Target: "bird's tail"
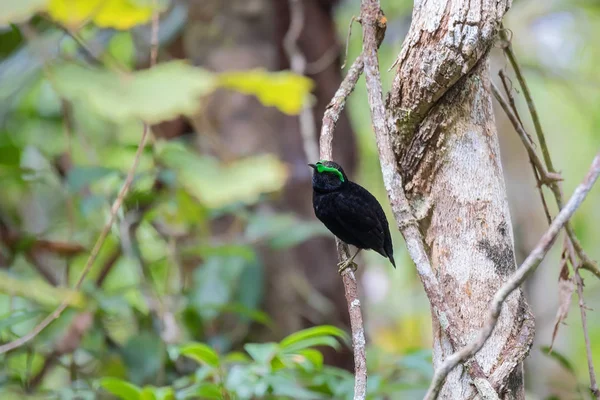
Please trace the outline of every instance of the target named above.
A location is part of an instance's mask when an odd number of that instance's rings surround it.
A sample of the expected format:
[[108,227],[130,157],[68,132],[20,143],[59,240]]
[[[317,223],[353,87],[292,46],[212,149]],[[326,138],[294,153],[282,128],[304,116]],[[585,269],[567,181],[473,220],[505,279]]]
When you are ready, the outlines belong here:
[[396,269],[396,266],[394,258],[392,254],[388,254],[388,257],[392,264],[395,269]]

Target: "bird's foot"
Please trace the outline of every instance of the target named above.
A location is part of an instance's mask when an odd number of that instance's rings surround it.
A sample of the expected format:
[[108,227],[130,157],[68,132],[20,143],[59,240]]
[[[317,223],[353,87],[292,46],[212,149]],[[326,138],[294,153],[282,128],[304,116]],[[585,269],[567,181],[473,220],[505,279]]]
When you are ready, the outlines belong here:
[[338,268],[338,273],[341,275],[345,270],[349,268],[355,273],[358,267],[357,264],[350,259],[345,261],[344,261],[337,264]]

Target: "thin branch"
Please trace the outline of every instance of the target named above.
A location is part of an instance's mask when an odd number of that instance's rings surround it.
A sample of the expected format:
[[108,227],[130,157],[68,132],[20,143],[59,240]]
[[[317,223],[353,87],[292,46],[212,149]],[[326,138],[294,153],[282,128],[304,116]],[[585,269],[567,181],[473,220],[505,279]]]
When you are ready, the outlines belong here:
[[[285,50],[290,61],[292,71],[300,75],[304,75],[307,65],[305,58],[297,44],[297,42],[302,32],[304,26],[305,18],[304,6],[301,0],[288,0],[290,12],[290,27],[283,40]],[[316,160],[319,154],[319,150],[317,146],[315,117],[310,102],[305,98],[305,103],[299,117],[300,130],[303,141],[305,155],[308,160]]]
[[548,172],[541,160],[538,156],[528,135],[519,121],[517,117],[513,112],[495,84],[492,81],[491,86],[492,91],[498,102],[506,113],[522,141],[528,153],[530,160],[532,161],[540,175],[542,183],[547,184],[561,179],[559,174]]
[[[366,343],[360,302],[358,295],[356,279],[352,270],[349,268],[344,271],[342,275],[350,318],[355,367],[355,377],[354,400],[364,400],[366,396],[367,373],[366,364]],[[360,56],[351,67],[326,109],[323,119],[320,140],[320,160],[332,160],[332,145],[335,126],[344,107],[347,98],[352,92],[358,80],[363,68],[362,58]],[[336,238],[336,244],[339,261],[343,262],[350,258],[348,245]]]
[[348,28],[346,40],[345,51],[344,60],[342,66],[341,64],[341,69],[344,69],[346,65],[348,54],[349,47],[351,36],[353,23],[358,19],[354,16],[352,16]]
[[[107,237],[110,232],[117,213],[133,181],[135,173],[139,163],[148,138],[149,129],[147,124],[144,121],[142,135],[135,156],[133,163],[128,172],[124,183],[111,207],[110,214],[108,220],[104,226],[94,246],[79,278],[72,291],[53,312],[45,318],[28,333],[20,338],[0,346],[0,355],[13,350],[29,342],[61,315],[68,306],[78,292],[84,280],[91,269]],[[158,17],[159,9],[155,7],[155,14],[153,18],[153,31],[158,29]],[[158,44],[156,40],[157,35],[153,35],[152,49],[156,48]],[[154,2],[156,7],[156,0]]]
[[504,302],[510,294],[522,284],[536,269],[552,246],[559,232],[583,202],[600,174],[600,151],[595,157],[584,180],[576,189],[570,200],[553,221],[549,228],[539,241],[534,249],[508,281],[497,291],[489,307],[487,319],[476,339],[447,358],[435,373],[425,398],[427,400],[435,400],[447,376],[458,364],[474,356],[484,345],[495,327]]
[[584,283],[579,271],[580,265],[577,261],[577,259],[573,245],[567,237],[565,240],[565,251],[567,251],[572,266],[574,270],[574,274],[573,279],[576,285],[579,300],[578,305],[579,305],[585,344],[588,369],[590,380],[590,391],[598,400],[600,397],[600,391],[597,384],[597,379],[594,367],[589,332],[587,322],[586,308],[583,292]]
[[[502,83],[512,109],[516,116],[520,124],[523,125],[522,120],[519,114],[514,97],[513,98],[511,89],[512,85],[512,82],[505,74],[503,69],[500,69],[498,73]],[[533,142],[533,139],[528,135],[530,141]]]
[[586,307],[583,292],[583,281],[581,276],[579,273],[579,268],[575,267],[574,279],[576,283],[579,300],[579,305],[586,350],[587,361],[590,380],[590,390],[596,399],[600,399],[600,391],[598,387],[597,380],[594,368],[589,333],[587,324]]
[[[378,0],[363,0],[361,4],[361,21],[363,28],[363,52],[362,57],[364,61],[365,76],[372,121],[377,144],[384,183],[396,222],[405,240],[408,252],[416,267],[418,273],[437,319],[455,349],[464,345],[461,339],[460,322],[454,313],[448,306],[436,276],[432,269],[423,239],[418,227],[403,189],[402,179],[398,170],[390,137],[387,129],[377,53],[377,49],[383,38],[386,22],[385,17],[380,9]],[[476,360],[471,360],[466,366],[479,392],[493,398],[498,398],[496,391],[501,380],[494,385],[488,378]]]
[[338,45],[334,45],[327,49],[316,61],[307,62],[305,70],[306,74],[314,75],[318,74],[328,68],[339,56],[339,49]]
[[[366,359],[366,343],[361,308],[361,304],[358,293],[356,278],[352,270],[349,268],[342,273],[342,277],[345,290],[345,296],[347,301],[351,327],[355,367],[354,400],[362,400],[366,399],[367,382],[368,377]],[[336,245],[338,252],[340,262],[347,260],[350,256],[348,246],[340,241],[336,237]]]
[[[523,126],[522,120],[519,114],[514,97],[511,90],[512,84],[510,80],[505,74],[502,68],[498,73],[499,76],[503,85],[504,90],[507,96],[510,106],[520,125]],[[539,172],[536,168],[532,158],[528,155],[530,164],[532,168],[536,182],[536,185],[548,224],[551,224],[552,219],[545,196],[543,191],[541,178]],[[533,144],[533,140],[530,135],[528,135],[529,141]]]
[[[515,55],[513,51],[510,39],[505,29],[500,29],[500,38],[505,42],[504,51],[513,68],[529,109],[541,149],[548,173],[555,174],[556,172],[552,162],[540,120],[534,102]],[[573,229],[569,221],[565,227],[567,234],[575,249],[579,258],[582,262],[581,268],[592,272],[596,277],[600,278],[600,268],[596,262],[590,258],[584,250]],[[556,182],[549,182],[549,187],[554,195],[558,208],[563,209],[564,201],[561,188]]]
[[[355,275],[349,267],[343,272],[342,276],[350,319],[355,368],[354,400],[364,400],[366,396],[367,375],[366,362],[366,343],[360,302]],[[320,160],[333,160],[333,151],[332,146],[335,127],[339,117],[343,110],[348,96],[352,93],[363,69],[362,56],[359,56],[352,65],[327,107],[323,117],[320,139]],[[336,245],[339,261],[343,262],[350,258],[348,246],[336,237]]]
[[515,72],[530,112],[538,139],[547,168],[549,173],[554,173],[556,172],[553,165],[545,138],[537,111],[527,84],[523,76],[513,51],[512,48],[511,41],[507,34],[507,32],[501,25],[500,33],[500,37],[506,44],[504,47],[504,51]]
[[[579,272],[580,264],[576,261],[574,245],[572,238],[577,240],[573,232],[565,238],[564,252],[568,252],[570,260],[574,270],[574,280],[576,284],[579,301],[579,305],[582,322],[582,326],[586,348],[586,352],[590,382],[590,392],[598,399],[600,399],[600,390],[598,389],[597,380],[594,368],[587,324],[586,310],[583,292],[583,281]],[[514,126],[517,131],[524,130],[522,121],[519,116],[513,97],[507,83],[507,77],[501,69],[499,74],[508,97],[514,116],[510,115],[505,104],[502,104],[503,100],[494,87],[496,97],[509,117]],[[544,137],[530,94],[520,71],[517,74],[525,86],[522,85],[530,106],[530,111],[533,119],[538,122],[536,129],[539,127],[538,135]],[[537,170],[530,155],[530,159],[534,170],[534,174],[538,183],[538,187],[547,220],[550,225],[552,220],[542,189]],[[515,71],[519,69],[514,54],[510,48],[507,53]],[[559,187],[555,190],[560,193],[560,198],[557,197],[557,203],[562,203],[562,192]],[[554,341],[560,318],[556,324],[552,340]],[[548,153],[549,166],[547,163],[547,168],[551,168],[552,164]],[[531,137],[527,135],[531,143],[532,141]],[[518,121],[515,120],[514,115]]]
[[328,105],[324,113],[320,138],[320,159],[334,160],[332,147],[333,133],[338,120],[344,108],[348,96],[352,93],[359,78],[363,70],[364,65],[362,55],[357,58],[349,69],[345,77]]

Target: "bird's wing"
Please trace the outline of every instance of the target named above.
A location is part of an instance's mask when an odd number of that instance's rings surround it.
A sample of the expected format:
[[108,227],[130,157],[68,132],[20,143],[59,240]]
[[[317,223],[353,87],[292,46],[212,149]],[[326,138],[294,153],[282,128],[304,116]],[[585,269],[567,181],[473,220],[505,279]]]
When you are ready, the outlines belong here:
[[357,190],[337,196],[335,200],[336,220],[355,240],[353,244],[363,248],[369,248],[380,252],[383,248],[384,244],[385,234],[382,224],[383,222],[378,214],[379,205],[374,197],[361,186]]

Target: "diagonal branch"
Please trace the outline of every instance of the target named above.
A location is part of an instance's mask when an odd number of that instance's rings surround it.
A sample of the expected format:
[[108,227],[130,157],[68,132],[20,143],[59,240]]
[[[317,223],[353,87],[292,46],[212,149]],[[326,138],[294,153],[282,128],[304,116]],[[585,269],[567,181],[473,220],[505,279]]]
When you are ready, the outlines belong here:
[[[505,42],[504,51],[514,71],[526,101],[531,116],[541,149],[548,173],[551,174],[556,174],[538,114],[534,102],[515,55],[513,51],[512,46],[505,29],[500,29],[500,38]],[[565,226],[566,232],[576,251],[578,256],[582,262],[581,268],[585,269],[593,273],[596,277],[600,278],[600,268],[597,263],[588,256],[577,237],[571,224],[568,221]],[[556,182],[545,182],[551,190],[555,198],[558,208],[562,209],[564,205],[564,199],[560,185]],[[518,126],[513,123],[516,130]]]
[[[15,340],[0,346],[0,355],[24,345],[33,339],[54,321],[60,317],[63,311],[67,308],[91,269],[103,245],[111,230],[113,223],[127,193],[133,181],[136,170],[138,166],[149,135],[149,130],[148,126],[144,121],[142,134],[138,146],[133,163],[128,172],[124,183],[111,207],[110,214],[108,220],[105,224],[91,252],[78,280],[75,285],[70,295],[50,314],[25,335]],[[157,0],[153,0],[155,10],[152,22],[152,33],[151,68],[156,61],[158,41],[158,18],[159,10],[157,6]]]
[[[355,377],[354,400],[364,400],[366,396],[367,375],[366,362],[365,336],[360,301],[358,294],[356,279],[351,269],[346,269],[342,275],[350,318],[355,366]],[[362,55],[353,64],[326,109],[323,119],[320,141],[320,159],[331,160],[333,152],[332,145],[335,126],[344,107],[347,98],[353,91],[363,69]],[[340,262],[345,261],[350,258],[348,246],[336,237],[336,245]]]
[[436,399],[447,376],[459,363],[464,362],[475,355],[483,346],[494,330],[504,302],[510,294],[520,286],[536,269],[552,246],[560,231],[583,202],[600,174],[600,151],[594,159],[588,172],[582,183],[576,189],[571,198],[554,220],[547,231],[541,238],[536,246],[514,274],[496,293],[490,305],[487,319],[476,339],[446,359],[435,373],[425,399],[430,400]]

